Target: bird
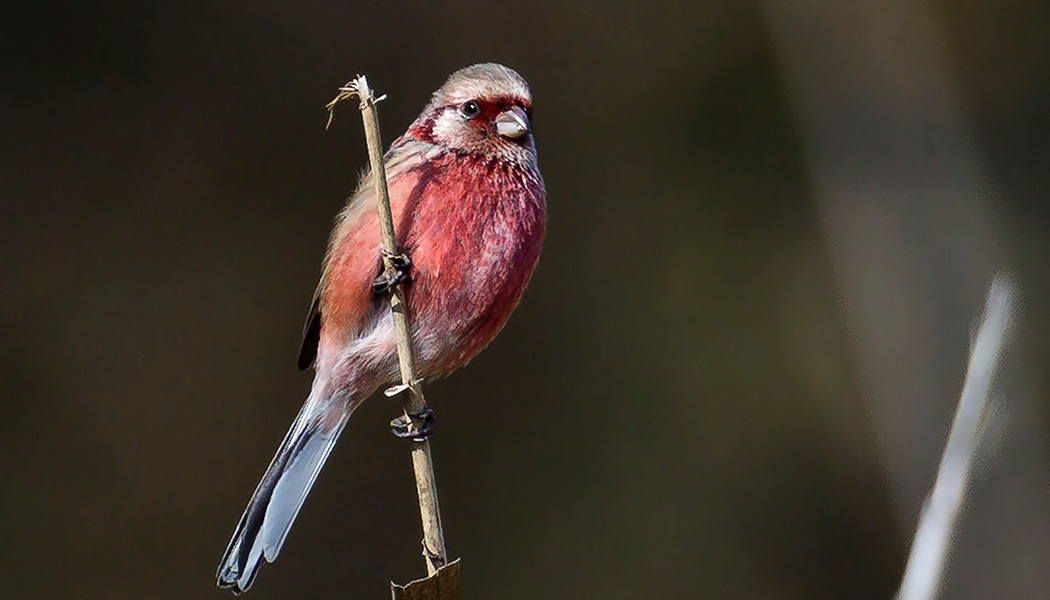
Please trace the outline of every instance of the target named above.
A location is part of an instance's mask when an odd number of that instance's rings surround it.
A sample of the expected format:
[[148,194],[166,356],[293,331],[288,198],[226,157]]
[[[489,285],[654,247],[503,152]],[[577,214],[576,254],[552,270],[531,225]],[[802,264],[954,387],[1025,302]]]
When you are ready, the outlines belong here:
[[[514,70],[498,63],[480,63],[452,72],[404,134],[394,141],[383,157],[399,256],[392,275],[384,274],[380,229],[373,175],[366,171],[332,227],[321,275],[307,317],[297,364],[300,370],[315,369],[310,392],[253,494],[216,571],[218,586],[238,594],[250,588],[263,561],[274,562],[313,484],[354,410],[379,387],[400,381],[393,320],[387,295],[393,285],[402,285],[419,376],[424,379],[440,378],[465,365],[493,340],[517,306],[539,260],[547,224],[546,188],[539,170],[532,125],[532,94],[526,81]],[[420,433],[394,429],[403,438]],[[426,425],[428,434],[433,415],[426,414]]]

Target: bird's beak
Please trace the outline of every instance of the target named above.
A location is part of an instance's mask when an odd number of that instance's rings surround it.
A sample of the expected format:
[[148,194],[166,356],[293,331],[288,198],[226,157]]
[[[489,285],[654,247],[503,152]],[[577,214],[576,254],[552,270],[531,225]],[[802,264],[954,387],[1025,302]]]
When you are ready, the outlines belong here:
[[529,121],[527,116],[521,108],[515,106],[497,116],[494,121],[497,133],[501,136],[511,139],[517,139],[526,134],[529,130]]

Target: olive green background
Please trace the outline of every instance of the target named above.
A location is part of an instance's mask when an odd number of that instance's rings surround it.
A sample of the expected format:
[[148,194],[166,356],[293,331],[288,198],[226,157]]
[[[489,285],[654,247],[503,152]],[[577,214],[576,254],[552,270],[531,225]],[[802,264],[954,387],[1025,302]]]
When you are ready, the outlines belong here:
[[[465,599],[890,598],[896,588],[926,484],[932,476],[962,378],[970,323],[983,301],[979,284],[927,327],[904,330],[918,342],[936,340],[938,395],[907,404],[927,415],[911,437],[921,448],[889,462],[882,432],[910,414],[879,412],[864,378],[867,335],[852,326],[837,257],[829,248],[803,122],[766,7],[746,2],[429,3],[265,2],[32,4],[4,17],[0,190],[0,598],[222,598],[212,574],[241,511],[309,387],[310,375],[294,370],[299,335],[331,222],[367,159],[357,112],[347,107],[326,133],[324,105],[342,82],[360,71],[389,99],[380,105],[385,140],[397,137],[451,71],[476,61],[503,61],[533,85],[537,147],[549,194],[550,222],[545,254],[517,312],[499,338],[467,368],[425,388],[440,420],[433,446],[449,550],[462,558]],[[1050,535],[1016,539],[996,526],[1015,499],[996,483],[1018,461],[1036,469],[1025,515],[1050,521],[1045,408],[1050,160],[1050,20],[1045,2],[924,2],[919,9],[967,126],[965,141],[988,186],[977,194],[997,249],[1023,281],[1026,309],[1008,371],[1024,410],[1012,411],[995,459],[984,462],[968,510],[982,516],[958,540],[946,598],[1038,598],[1050,583]],[[264,567],[248,598],[385,598],[389,579],[405,581],[422,574],[419,522],[407,445],[386,430],[397,403],[374,397],[354,415],[275,564]],[[1010,445],[1019,427],[1033,443]]]

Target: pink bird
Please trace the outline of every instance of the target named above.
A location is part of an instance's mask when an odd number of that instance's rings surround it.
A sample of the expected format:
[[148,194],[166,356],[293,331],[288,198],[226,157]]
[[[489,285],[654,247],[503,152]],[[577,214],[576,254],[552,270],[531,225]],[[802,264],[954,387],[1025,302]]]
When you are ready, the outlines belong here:
[[[409,128],[386,152],[385,163],[398,247],[412,260],[401,260],[396,282],[383,277],[377,202],[368,173],[338,218],[330,239],[320,282],[309,312],[298,362],[300,368],[315,367],[315,376],[310,393],[249,502],[217,571],[218,585],[240,594],[251,586],[262,560],[275,561],[293,522],[332,448],[356,407],[379,387],[399,380],[394,328],[386,292],[403,278],[417,364],[421,377],[441,377],[466,364],[496,336],[518,303],[539,258],[546,225],[545,187],[538,168],[531,126],[531,92],[521,76],[505,66],[489,63],[467,67],[452,74]],[[394,428],[402,437],[419,434]]]

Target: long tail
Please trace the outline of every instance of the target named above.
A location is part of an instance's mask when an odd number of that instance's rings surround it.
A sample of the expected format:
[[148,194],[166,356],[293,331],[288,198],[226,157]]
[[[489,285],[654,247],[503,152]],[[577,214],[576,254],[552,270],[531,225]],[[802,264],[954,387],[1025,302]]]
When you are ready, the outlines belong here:
[[254,493],[236,529],[218,568],[217,576],[219,588],[231,588],[236,595],[247,590],[252,584],[263,557],[268,563],[275,560],[287,535],[311,488],[357,403],[331,400],[322,390],[325,386],[316,385],[296,418]]

